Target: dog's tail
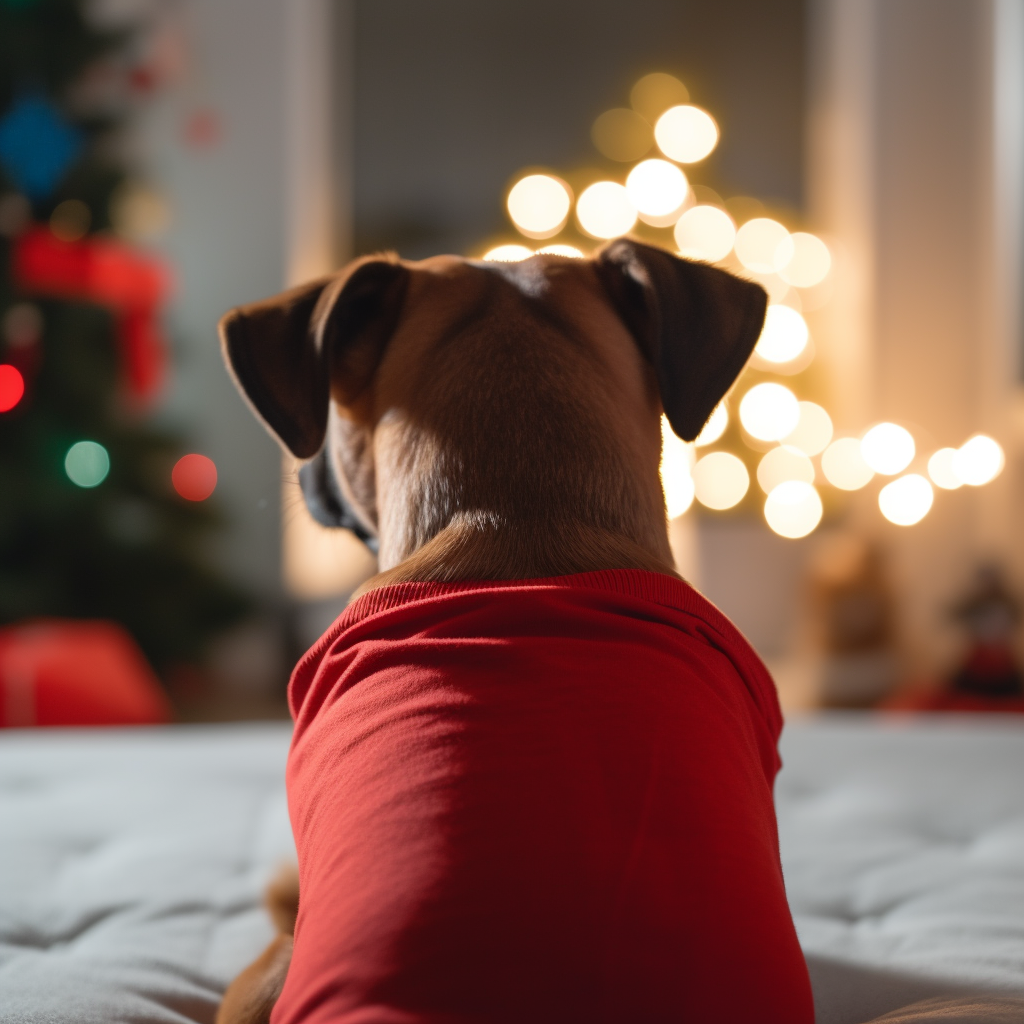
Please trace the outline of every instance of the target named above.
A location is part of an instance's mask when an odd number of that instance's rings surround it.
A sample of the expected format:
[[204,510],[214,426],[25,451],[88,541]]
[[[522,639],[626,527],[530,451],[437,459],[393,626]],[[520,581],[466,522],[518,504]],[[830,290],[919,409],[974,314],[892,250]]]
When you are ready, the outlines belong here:
[[299,902],[299,879],[297,866],[293,864],[284,864],[269,883],[264,896],[264,904],[274,924],[280,933],[287,935],[294,935]]
[[298,911],[299,883],[297,866],[289,864],[282,867],[267,886],[264,897],[264,904],[279,933],[262,955],[233,981],[226,991],[216,1017],[216,1024],[269,1024],[272,1009],[281,993],[291,958],[294,931]]

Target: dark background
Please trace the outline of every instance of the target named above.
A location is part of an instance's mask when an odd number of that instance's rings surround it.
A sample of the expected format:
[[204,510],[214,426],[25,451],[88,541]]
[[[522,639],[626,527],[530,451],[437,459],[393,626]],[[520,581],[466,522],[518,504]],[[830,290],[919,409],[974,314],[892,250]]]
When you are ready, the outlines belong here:
[[[690,90],[691,101],[711,111],[723,132],[718,150],[690,176],[727,196],[744,194],[800,212],[803,202],[803,128],[805,101],[805,0],[632,0],[629,4],[596,0],[357,0],[355,5],[354,220],[356,253],[389,247],[412,259],[444,251],[465,252],[506,227],[503,196],[517,170],[538,165],[561,171],[604,163],[589,139],[593,119],[610,107],[627,106],[631,84],[650,71],[676,74]],[[607,165],[623,174],[629,165]]]

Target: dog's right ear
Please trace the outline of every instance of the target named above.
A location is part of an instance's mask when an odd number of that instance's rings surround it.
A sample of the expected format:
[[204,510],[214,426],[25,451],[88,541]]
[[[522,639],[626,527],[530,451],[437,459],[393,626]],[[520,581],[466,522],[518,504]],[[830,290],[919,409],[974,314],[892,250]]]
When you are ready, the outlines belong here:
[[266,300],[233,309],[218,324],[224,357],[235,382],[259,418],[293,455],[304,460],[316,455],[323,445],[332,393],[344,404],[353,404],[368,387],[399,316],[409,273],[393,256],[358,259],[335,276],[315,281]]

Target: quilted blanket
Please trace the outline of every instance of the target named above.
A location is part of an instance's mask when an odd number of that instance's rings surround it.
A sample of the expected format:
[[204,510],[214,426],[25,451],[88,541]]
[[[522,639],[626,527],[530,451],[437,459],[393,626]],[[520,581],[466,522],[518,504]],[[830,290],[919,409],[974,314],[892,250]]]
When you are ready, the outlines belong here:
[[[286,724],[77,731],[10,731],[0,736],[0,1023],[5,1024],[173,1024],[212,1021],[222,987],[270,938],[270,928],[259,905],[261,889],[278,863],[293,856],[283,789],[284,762],[290,733]],[[777,803],[788,893],[813,978],[818,1024],[856,1024],[931,996],[1024,993],[1024,727],[982,717],[895,719],[836,715],[793,721],[784,731]]]

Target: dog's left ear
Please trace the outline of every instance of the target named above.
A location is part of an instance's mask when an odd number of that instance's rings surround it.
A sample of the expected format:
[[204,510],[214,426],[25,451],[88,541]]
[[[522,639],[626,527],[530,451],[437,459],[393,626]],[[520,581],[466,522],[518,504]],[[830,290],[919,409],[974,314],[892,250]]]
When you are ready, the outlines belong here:
[[768,299],[762,287],[707,264],[678,258],[666,251],[622,238],[609,244],[595,256],[594,266],[619,315],[655,368],[664,411],[676,435],[687,441],[694,440],[747,361],[761,333]]

